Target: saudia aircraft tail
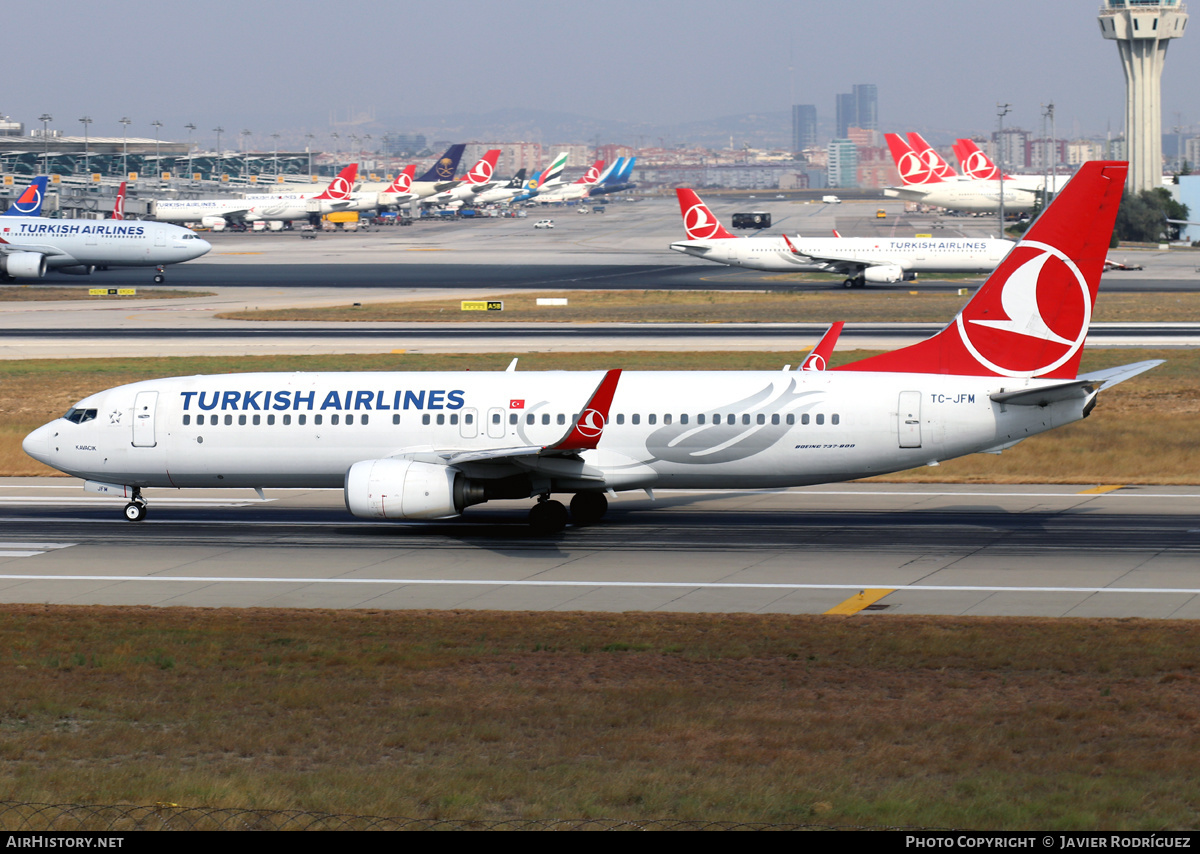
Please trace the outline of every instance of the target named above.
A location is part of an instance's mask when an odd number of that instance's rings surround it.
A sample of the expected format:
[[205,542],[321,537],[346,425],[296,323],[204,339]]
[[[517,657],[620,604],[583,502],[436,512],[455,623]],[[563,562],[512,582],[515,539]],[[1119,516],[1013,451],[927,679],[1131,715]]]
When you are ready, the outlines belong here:
[[1075,380],[1128,168],[1125,162],[1095,161],[1084,164],[946,329],[930,338],[908,347],[843,366],[839,370]]
[[416,181],[427,183],[441,183],[453,180],[466,145],[462,144],[453,144],[447,150],[433,165],[425,174]]
[[903,184],[908,185],[918,185],[942,182],[931,167],[921,156],[914,152],[911,146],[896,134],[887,133],[885,138]]
[[678,188],[677,193],[687,238],[691,240],[716,239],[736,239],[736,236],[726,230],[707,206],[692,189]]
[[48,180],[47,176],[39,176],[34,178],[32,182],[2,215],[35,217],[40,216]]
[[323,193],[314,198],[320,200],[344,201],[350,198],[357,173],[357,163],[353,163],[344,168],[330,183]]

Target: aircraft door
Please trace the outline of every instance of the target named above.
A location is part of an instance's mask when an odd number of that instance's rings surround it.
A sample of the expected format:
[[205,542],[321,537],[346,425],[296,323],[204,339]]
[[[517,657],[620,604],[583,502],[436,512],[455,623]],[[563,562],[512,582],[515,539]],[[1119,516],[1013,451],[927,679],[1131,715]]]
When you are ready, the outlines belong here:
[[474,438],[478,435],[477,410],[473,408],[466,408],[460,411],[460,435],[464,438]]
[[160,248],[165,247],[167,242],[167,233],[165,229],[159,228],[155,228],[154,245]]
[[133,418],[133,431],[132,446],[137,447],[156,447],[155,427],[156,407],[158,392],[154,391],[144,391],[138,393],[135,398]]
[[505,433],[505,410],[501,408],[492,408],[488,410],[487,431],[488,438],[504,439]]
[[898,417],[899,448],[918,448],[922,447],[921,424],[921,392],[915,391],[904,391],[899,394]]

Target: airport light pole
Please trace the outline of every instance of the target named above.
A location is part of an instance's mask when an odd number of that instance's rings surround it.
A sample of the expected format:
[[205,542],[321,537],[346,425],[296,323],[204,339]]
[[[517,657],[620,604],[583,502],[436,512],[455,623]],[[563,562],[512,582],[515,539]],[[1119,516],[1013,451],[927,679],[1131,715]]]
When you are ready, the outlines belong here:
[[156,120],[150,123],[155,129],[156,154],[155,158],[156,174],[156,182],[161,184],[161,177],[162,171],[161,167],[160,146],[160,130],[163,125],[162,121]]
[[311,181],[312,171],[312,146],[315,135],[311,133],[307,133],[305,136],[308,141],[306,148],[308,156],[308,171]]
[[223,126],[219,126],[213,130],[217,135],[217,151],[218,159],[217,180],[220,181],[220,176],[223,169],[223,161],[221,149],[221,135],[224,131]]
[[274,170],[276,183],[278,183],[279,175],[278,152],[278,140],[281,135],[277,132],[270,134],[274,141],[273,153],[274,159]]
[[127,133],[128,125],[132,123],[132,120],[126,116],[118,120],[123,126],[123,176],[127,177],[128,173],[127,162]]
[[90,116],[84,116],[78,120],[83,124],[85,133],[85,174],[90,174],[90,161],[89,138],[89,126],[93,121]]
[[334,152],[333,173],[335,177],[338,172],[338,142],[340,139],[339,133],[335,131],[330,134],[331,139],[333,142]]
[[997,104],[997,111],[999,126],[997,141],[997,161],[999,169],[999,218],[1000,238],[1004,239],[1005,215],[1004,177],[1005,168],[1003,155],[1004,149],[1003,126],[1003,119],[1011,110],[1011,104]]
[[192,144],[192,134],[196,127],[197,126],[190,122],[184,126],[188,131],[188,180],[190,183],[193,179],[193,166],[192,157],[193,153]]
[[48,166],[48,123],[53,121],[53,115],[44,112],[39,118],[43,125],[44,159],[44,174],[49,175]]
[[241,131],[242,151],[242,173],[243,179],[248,178],[249,174],[246,149],[247,138],[252,132],[246,128]]
[[[1043,139],[1046,139],[1047,118],[1050,122],[1051,134],[1049,146],[1045,159],[1045,174],[1043,192],[1042,210],[1044,211],[1050,200],[1050,174],[1056,174],[1057,160],[1057,155],[1054,137],[1053,123],[1054,111],[1054,104],[1043,105]],[[1051,165],[1053,161],[1053,169]]]

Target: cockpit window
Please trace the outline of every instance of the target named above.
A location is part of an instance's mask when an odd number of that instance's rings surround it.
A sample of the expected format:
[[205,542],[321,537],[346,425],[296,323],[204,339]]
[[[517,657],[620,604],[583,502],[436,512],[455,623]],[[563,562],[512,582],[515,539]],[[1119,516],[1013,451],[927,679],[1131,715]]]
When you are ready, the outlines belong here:
[[63,417],[69,421],[77,424],[81,424],[96,418],[97,413],[97,409],[91,409],[71,408]]

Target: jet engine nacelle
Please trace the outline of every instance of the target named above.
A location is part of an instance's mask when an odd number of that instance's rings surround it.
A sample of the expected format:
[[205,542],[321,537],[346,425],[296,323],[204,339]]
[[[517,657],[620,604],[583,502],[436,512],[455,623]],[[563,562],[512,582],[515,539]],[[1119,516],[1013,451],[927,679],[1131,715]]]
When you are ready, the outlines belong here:
[[46,256],[40,253],[28,252],[17,252],[0,256],[0,272],[10,277],[23,278],[42,278],[46,271]]
[[209,215],[201,218],[201,225],[212,229],[217,232],[225,230],[227,223],[223,217]]
[[461,472],[448,466],[404,460],[380,459],[359,462],[350,467],[345,478],[344,499],[349,512],[357,517],[376,519],[436,519],[458,515],[467,506],[484,500],[481,489],[474,487]]
[[894,283],[904,280],[905,276],[904,270],[898,265],[881,265],[866,268],[863,272],[863,277],[866,282],[875,283]]
[[56,273],[72,275],[79,275],[83,276],[90,275],[95,270],[95,265],[72,265],[54,269]]

